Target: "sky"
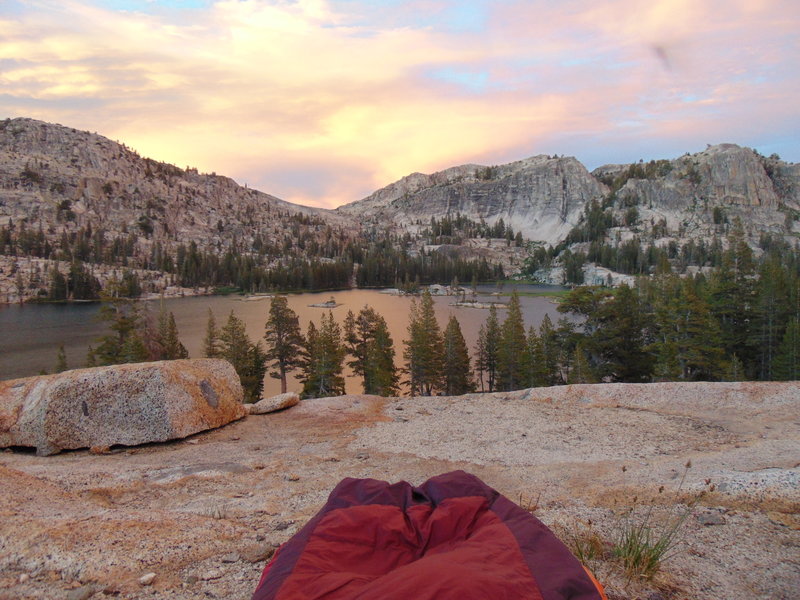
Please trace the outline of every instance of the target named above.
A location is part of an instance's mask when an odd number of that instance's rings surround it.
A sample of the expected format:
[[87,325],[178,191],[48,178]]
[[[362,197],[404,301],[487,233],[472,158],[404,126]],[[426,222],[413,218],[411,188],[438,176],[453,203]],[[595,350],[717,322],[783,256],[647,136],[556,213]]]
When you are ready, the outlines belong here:
[[605,164],[674,157],[703,150],[709,144],[733,142],[800,163],[800,3],[796,0],[253,0],[0,0],[0,118],[29,117],[100,133],[151,158],[233,177],[236,181],[293,202],[330,208],[358,199],[412,172],[432,172],[463,163],[500,164],[539,154],[575,156],[590,169]]

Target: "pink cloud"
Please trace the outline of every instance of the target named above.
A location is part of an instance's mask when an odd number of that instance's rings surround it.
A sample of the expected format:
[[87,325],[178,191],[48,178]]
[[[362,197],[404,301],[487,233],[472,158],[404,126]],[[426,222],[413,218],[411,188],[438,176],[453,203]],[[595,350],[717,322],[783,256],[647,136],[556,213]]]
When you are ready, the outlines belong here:
[[221,1],[185,20],[175,13],[150,15],[100,9],[88,0],[46,1],[20,5],[13,16],[0,7],[0,110],[8,115],[30,116],[103,133],[157,159],[225,174],[287,199],[331,206],[356,199],[412,171],[431,171],[474,160],[495,163],[537,153],[595,154],[602,145],[614,156],[625,156],[625,147],[673,148],[672,140],[696,146],[723,139],[745,143],[779,138],[800,125],[797,106],[800,9],[791,1],[662,0],[645,5],[638,0],[492,3],[484,33],[443,30],[432,24],[450,3],[426,4],[430,13],[401,11],[391,19],[369,20],[375,15],[350,2],[346,13],[324,0],[296,2]]

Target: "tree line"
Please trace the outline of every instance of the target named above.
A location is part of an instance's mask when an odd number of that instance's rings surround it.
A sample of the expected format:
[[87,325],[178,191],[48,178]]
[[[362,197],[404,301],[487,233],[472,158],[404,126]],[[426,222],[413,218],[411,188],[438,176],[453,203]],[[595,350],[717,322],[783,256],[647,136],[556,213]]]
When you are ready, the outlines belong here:
[[[488,263],[486,259],[468,259],[442,252],[410,251],[403,246],[408,242],[389,234],[374,232],[360,240],[345,243],[332,236],[327,244],[301,238],[296,244],[304,247],[299,253],[289,249],[283,258],[271,260],[264,246],[247,248],[236,242],[223,251],[200,247],[194,241],[176,246],[173,253],[159,241],[154,242],[146,255],[134,250],[136,237],[118,238],[106,243],[104,231],[83,228],[69,235],[63,234],[60,248],[52,250],[42,231],[26,229],[23,221],[18,227],[0,227],[0,252],[12,255],[22,254],[69,262],[69,271],[66,275],[54,267],[37,293],[39,298],[57,301],[75,299],[100,299],[101,285],[88,265],[100,263],[122,266],[126,272],[135,267],[168,273],[177,285],[194,288],[203,287],[257,293],[281,291],[308,291],[342,289],[353,287],[398,287],[438,283],[445,284],[455,279],[487,281],[505,278],[502,266]],[[41,244],[31,245],[28,240],[39,240]],[[118,295],[118,290],[108,291]]]
[[[800,380],[800,256],[797,249],[772,238],[758,260],[739,229],[734,229],[715,269],[681,277],[667,270],[614,289],[598,286],[579,286],[564,296],[557,310],[564,315],[556,324],[546,315],[538,328],[525,326],[518,294],[513,292],[501,322],[496,305],[491,305],[471,354],[455,316],[442,328],[437,320],[429,291],[411,300],[407,337],[403,342],[401,369],[396,366],[394,342],[383,317],[368,305],[357,313],[350,311],[340,325],[329,311],[301,333],[298,318],[282,295],[272,298],[263,339],[252,343],[242,322],[232,312],[221,329],[210,313],[203,355],[227,359],[239,373],[248,401],[260,398],[265,374],[280,380],[285,392],[289,375],[298,371],[304,398],[344,394],[344,364],[360,379],[365,394],[398,395],[403,385],[411,395],[457,395],[474,391],[508,391],[521,388],[578,383],[678,381]],[[90,365],[184,357],[171,314],[159,314],[157,322],[137,309],[137,302],[110,296],[101,313],[112,329],[89,354]]]
[[[344,370],[345,363],[361,381],[363,393],[387,396],[400,394],[401,372],[408,375],[407,383],[413,394],[444,393],[458,395],[475,389],[470,371],[469,353],[457,320],[452,316],[443,333],[435,319],[433,299],[427,290],[419,299],[412,300],[409,340],[404,341],[406,368],[396,367],[394,342],[384,317],[367,305],[356,314],[349,310],[342,326],[336,322],[331,311],[322,315],[318,323],[310,322],[304,335],[300,329],[298,315],[289,307],[286,296],[277,296],[271,299],[263,340],[253,342],[247,334],[244,323],[231,311],[224,326],[219,327],[210,309],[203,344],[203,356],[224,359],[231,363],[239,376],[248,403],[260,399],[266,374],[280,381],[282,393],[287,390],[289,375],[299,370],[303,398],[345,394]],[[109,324],[110,333],[99,338],[97,346],[88,348],[87,367],[156,360],[168,360],[188,357],[185,347],[180,343],[173,313],[162,310],[156,319],[135,300],[107,295],[99,316]],[[67,366],[62,347],[58,355],[56,371],[66,370]]]

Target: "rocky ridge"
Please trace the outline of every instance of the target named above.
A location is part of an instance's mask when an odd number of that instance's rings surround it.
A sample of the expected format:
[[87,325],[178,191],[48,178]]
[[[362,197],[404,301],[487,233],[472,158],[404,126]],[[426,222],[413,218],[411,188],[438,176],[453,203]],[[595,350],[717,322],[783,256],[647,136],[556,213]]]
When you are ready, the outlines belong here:
[[775,156],[767,158],[750,149],[731,144],[719,144],[701,152],[672,159],[622,165],[605,165],[589,173],[575,158],[539,156],[499,166],[464,165],[429,175],[415,173],[378,191],[364,199],[336,209],[371,223],[392,223],[398,230],[415,232],[426,226],[432,217],[463,215],[475,221],[483,220],[492,225],[501,218],[528,239],[554,245],[564,241],[573,226],[583,223],[588,204],[595,200],[612,214],[617,225],[608,232],[607,241],[613,245],[638,236],[643,242],[665,246],[671,241],[681,244],[691,239],[709,242],[715,236],[723,236],[734,219],[740,218],[754,247],[764,232],[795,239],[800,232],[800,165],[785,163]]
[[[462,165],[431,174],[413,173],[365,198],[331,211],[299,206],[242,186],[228,178],[153,161],[99,135],[23,118],[0,121],[0,227],[21,226],[41,234],[53,248],[73,240],[79,230],[104,237],[108,245],[134,243],[138,269],[160,269],[150,256],[175,256],[178,246],[193,243],[221,258],[229,248],[248,254],[270,245],[266,266],[275,266],[293,256],[302,259],[309,239],[318,252],[333,235],[343,247],[349,239],[369,243],[362,235],[362,224],[382,232],[388,227],[395,233],[412,235],[405,249],[411,252],[432,251],[503,264],[508,274],[520,271],[527,249],[504,244],[506,240],[468,239],[444,248],[416,236],[435,218],[460,215],[492,225],[501,220],[530,241],[553,245],[563,244],[571,231],[585,223],[588,206],[595,201],[612,217],[615,225],[606,232],[604,242],[615,247],[635,237],[646,247],[723,239],[735,219],[741,219],[753,248],[765,232],[793,241],[800,235],[800,167],[733,144],[722,144],[669,160],[599,167],[591,173],[575,158],[541,155],[499,166]],[[15,295],[17,264],[0,271],[0,301],[10,301]],[[155,293],[175,285],[175,279],[149,276]],[[587,279],[604,279],[608,272],[588,266]],[[29,288],[57,263],[46,263],[44,273],[29,274]],[[588,251],[587,242],[569,240],[573,252]],[[542,276],[560,284],[559,265]],[[83,260],[103,263],[94,256]]]
[[336,209],[342,213],[366,218],[375,223],[391,222],[397,226],[412,231],[419,230],[413,226],[418,221],[425,227],[432,217],[463,215],[475,220],[494,224],[501,218],[527,238],[554,244],[562,240],[579,219],[585,205],[592,200],[601,200],[608,192],[607,187],[591,175],[582,164],[572,157],[559,158],[542,155],[499,166],[462,165],[429,175],[414,173],[378,191],[364,199]]
[[148,254],[158,242],[166,253],[173,253],[176,245],[194,242],[201,248],[221,253],[237,244],[247,250],[258,236],[262,243],[280,243],[296,217],[313,218],[319,223],[349,229],[350,225],[340,216],[330,211],[293,204],[262,192],[239,185],[230,178],[143,158],[125,146],[97,134],[25,118],[0,120],[0,227],[26,222],[29,229],[41,230],[52,245],[83,227],[95,232],[101,230],[107,240],[132,236],[141,254]]
[[154,221],[152,237],[172,239],[178,234],[184,239],[217,244],[223,243],[232,235],[247,235],[263,227],[272,228],[283,213],[311,215],[341,223],[330,211],[290,203],[268,194],[239,185],[233,179],[215,174],[203,174],[190,167],[186,169],[140,156],[124,145],[97,134],[25,118],[0,120],[0,208],[0,224],[9,219],[27,218],[32,221],[49,216],[54,222],[70,220],[63,214],[61,219],[54,219],[59,204],[67,200],[75,217],[77,224],[89,224],[111,231],[126,229],[134,231],[140,228],[140,218],[144,216]]
[[[615,194],[614,203],[621,221],[622,211],[635,206],[639,212],[640,228],[663,220],[666,226],[662,231],[663,238],[709,236],[721,231],[720,225],[739,217],[755,238],[761,233],[790,234],[798,231],[795,219],[800,208],[800,189],[796,184],[800,171],[800,165],[784,163],[775,158],[760,157],[754,151],[730,143],[707,147],[705,151],[668,161],[660,161],[662,170],[653,177],[630,177]],[[609,165],[593,170],[593,175],[606,180],[630,168],[634,165]],[[717,223],[713,214],[717,208]]]

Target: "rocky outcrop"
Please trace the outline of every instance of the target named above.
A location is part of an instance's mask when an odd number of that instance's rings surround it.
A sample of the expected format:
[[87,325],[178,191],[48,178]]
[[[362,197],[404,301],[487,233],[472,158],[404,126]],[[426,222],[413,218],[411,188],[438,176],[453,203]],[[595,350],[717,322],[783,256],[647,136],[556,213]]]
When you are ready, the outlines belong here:
[[626,213],[634,206],[638,212],[637,221],[621,228],[620,236],[623,240],[631,234],[649,234],[649,225],[661,224],[657,237],[683,242],[691,238],[709,238],[726,233],[726,226],[738,217],[745,225],[754,245],[762,233],[791,234],[794,227],[791,219],[787,220],[786,211],[800,210],[800,197],[797,193],[796,174],[800,174],[795,165],[788,165],[774,157],[767,159],[750,149],[727,143],[708,147],[705,151],[668,161],[658,161],[659,165],[607,165],[594,170],[592,174],[608,182],[617,177],[628,177],[616,192],[613,205],[618,223],[629,222]]
[[297,405],[300,400],[299,395],[295,392],[288,392],[268,398],[263,399],[256,403],[245,406],[250,415],[259,415],[279,411]]
[[[84,234],[103,241],[105,247],[125,242],[132,258],[149,257],[154,253],[175,259],[178,246],[194,243],[198,249],[220,253],[233,246],[245,248],[283,244],[285,231],[293,227],[311,236],[325,225],[351,230],[354,226],[332,211],[292,204],[268,194],[241,186],[229,177],[200,173],[194,168],[183,168],[142,157],[125,146],[97,134],[25,118],[0,120],[0,227],[15,226],[17,235],[22,225],[41,234],[53,249],[59,248],[62,239]],[[127,264],[136,265],[141,261],[131,260]]]
[[[311,519],[343,476],[418,483],[455,467],[477,474],[505,496],[536,511],[536,515],[570,540],[588,530],[607,549],[626,522],[674,523],[676,516],[687,515],[679,532],[682,550],[663,563],[663,577],[673,597],[706,600],[797,597],[797,505],[800,483],[799,383],[739,383],[583,385],[450,397],[383,398],[363,395],[303,400],[296,408],[267,417],[242,419],[193,443],[171,443],[128,454],[107,456],[84,453],[41,460],[21,452],[3,453],[0,471],[0,598],[65,598],[69,587],[96,585],[106,591],[91,598],[195,600],[202,597],[250,598],[268,557]],[[592,563],[612,598],[623,600],[664,597],[654,582],[630,578],[608,552],[601,552]],[[696,506],[698,519],[688,513],[686,502],[706,486],[707,478],[717,489]],[[713,511],[724,517],[725,525],[706,525],[700,520]],[[150,572],[158,575],[147,589],[138,580]]]
[[564,240],[572,227],[580,222],[587,202],[603,200],[614,213],[614,221],[620,226],[611,232],[612,243],[635,236],[648,240],[651,235],[666,244],[670,238],[682,243],[688,240],[724,235],[726,228],[737,216],[746,224],[752,243],[756,244],[761,233],[768,232],[780,235],[796,233],[798,228],[791,217],[800,212],[800,166],[785,163],[775,156],[767,158],[750,149],[731,144],[718,144],[698,153],[673,159],[628,165],[605,165],[589,173],[576,159],[539,156],[501,166],[462,165],[429,175],[414,173],[380,190],[363,200],[341,207],[338,211],[375,224],[393,223],[398,229],[414,233],[427,225],[432,217],[463,215],[477,221],[483,220],[491,225],[502,219],[529,239],[555,244]]
[[0,382],[0,447],[35,447],[38,455],[49,455],[64,450],[90,447],[101,448],[116,445],[133,445],[182,438],[201,431],[222,426],[245,415],[242,389],[237,374],[227,361],[213,359],[195,359],[119,365],[69,371],[54,375],[34,377]]
[[542,155],[499,166],[464,165],[429,175],[415,173],[376,192],[366,199],[338,208],[339,212],[379,223],[393,222],[397,225],[410,225],[418,221],[426,226],[431,217],[455,216],[459,214],[476,221],[484,220],[491,225],[500,219],[527,238],[552,243],[560,241],[577,222],[587,202],[601,199],[609,190],[589,173],[582,164],[572,157],[554,158]]

